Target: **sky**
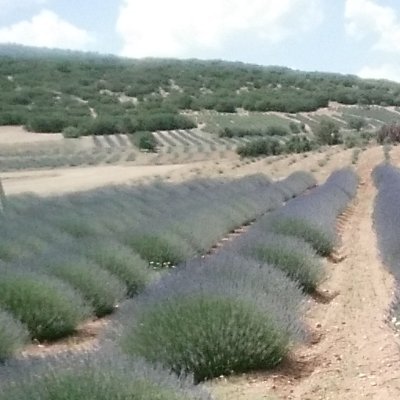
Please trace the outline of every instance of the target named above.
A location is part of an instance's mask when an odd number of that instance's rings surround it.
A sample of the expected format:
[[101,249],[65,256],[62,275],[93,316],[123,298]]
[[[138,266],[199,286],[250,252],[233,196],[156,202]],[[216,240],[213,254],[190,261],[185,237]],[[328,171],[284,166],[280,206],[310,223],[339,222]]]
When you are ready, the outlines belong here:
[[368,78],[380,78],[400,81],[400,1],[392,0],[182,0],[0,0],[0,43],[17,43],[26,45],[92,51],[135,58],[152,57],[217,59],[248,62],[264,65],[279,65],[302,70],[348,73]]

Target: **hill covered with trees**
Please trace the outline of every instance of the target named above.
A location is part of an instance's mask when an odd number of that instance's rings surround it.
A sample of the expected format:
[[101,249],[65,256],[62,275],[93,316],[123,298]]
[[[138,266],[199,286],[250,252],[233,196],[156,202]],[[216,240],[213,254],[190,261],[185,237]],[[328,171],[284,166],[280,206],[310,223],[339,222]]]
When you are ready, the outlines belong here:
[[296,71],[281,67],[266,67],[241,63],[213,61],[160,59],[133,60],[98,54],[58,50],[38,49],[13,45],[1,45],[0,50],[0,125],[24,125],[31,130],[41,132],[55,132],[64,131],[71,136],[125,132],[177,129],[188,129],[196,123],[180,113],[183,110],[213,110],[232,114],[239,108],[251,111],[278,111],[289,113],[312,111],[325,106],[331,101],[347,104],[400,106],[400,84],[388,81],[364,80],[352,75]]

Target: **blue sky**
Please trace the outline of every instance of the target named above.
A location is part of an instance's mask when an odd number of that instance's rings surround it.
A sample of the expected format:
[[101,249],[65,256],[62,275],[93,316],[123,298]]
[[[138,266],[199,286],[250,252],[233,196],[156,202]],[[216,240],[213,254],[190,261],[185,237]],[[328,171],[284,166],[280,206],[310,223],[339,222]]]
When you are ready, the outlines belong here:
[[400,3],[396,0],[338,0],[330,2],[323,0],[184,0],[19,0],[0,0],[0,43],[19,43],[27,45],[76,49],[110,53],[131,57],[168,57],[236,60],[266,65],[281,65],[299,69],[337,72],[357,74],[364,77],[383,78],[400,81]]

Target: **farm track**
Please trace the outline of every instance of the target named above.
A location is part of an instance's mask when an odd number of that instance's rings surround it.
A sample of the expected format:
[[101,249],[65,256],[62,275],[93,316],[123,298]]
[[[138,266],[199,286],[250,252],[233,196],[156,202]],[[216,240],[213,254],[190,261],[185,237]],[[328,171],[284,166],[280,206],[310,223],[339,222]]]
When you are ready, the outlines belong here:
[[342,247],[336,251],[343,257],[339,262],[327,261],[328,276],[319,291],[332,301],[312,301],[306,319],[312,333],[310,345],[294,349],[293,354],[279,369],[269,373],[223,381],[213,385],[219,400],[257,400],[263,398],[301,400],[328,400],[332,399],[351,400],[363,399],[392,400],[400,398],[400,354],[398,337],[386,322],[395,287],[394,279],[381,263],[377,249],[375,233],[372,226],[373,203],[376,191],[370,175],[373,167],[382,160],[382,151],[378,147],[364,152],[357,167],[361,182],[357,196],[353,203],[338,220],[338,227],[342,241]]

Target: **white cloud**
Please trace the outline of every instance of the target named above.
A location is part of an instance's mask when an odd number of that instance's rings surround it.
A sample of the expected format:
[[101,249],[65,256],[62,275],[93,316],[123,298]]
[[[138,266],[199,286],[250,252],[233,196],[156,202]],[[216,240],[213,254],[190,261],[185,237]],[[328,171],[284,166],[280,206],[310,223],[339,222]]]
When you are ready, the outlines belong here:
[[385,64],[378,66],[366,66],[361,69],[357,75],[363,78],[380,79],[385,79],[400,82],[400,66],[392,64]]
[[123,0],[117,24],[117,31],[123,39],[122,55],[136,57],[153,56],[195,56],[199,50],[209,49],[216,50],[220,48],[236,35],[244,35],[254,40],[258,39],[267,44],[280,42],[293,34],[309,30],[318,25],[322,21],[321,0],[205,0],[201,1],[187,0],[148,0],[144,2],[140,0]]
[[0,43],[16,43],[25,45],[74,49],[85,49],[92,39],[88,32],[75,26],[61,18],[53,12],[48,10],[43,10],[29,21],[22,21],[8,27],[0,28]]
[[375,36],[375,40],[374,49],[390,52],[400,52],[400,21],[399,17],[394,9],[390,7],[380,5],[372,0],[346,0],[345,14],[346,22],[346,29],[348,34],[356,39],[360,40],[369,36]]

